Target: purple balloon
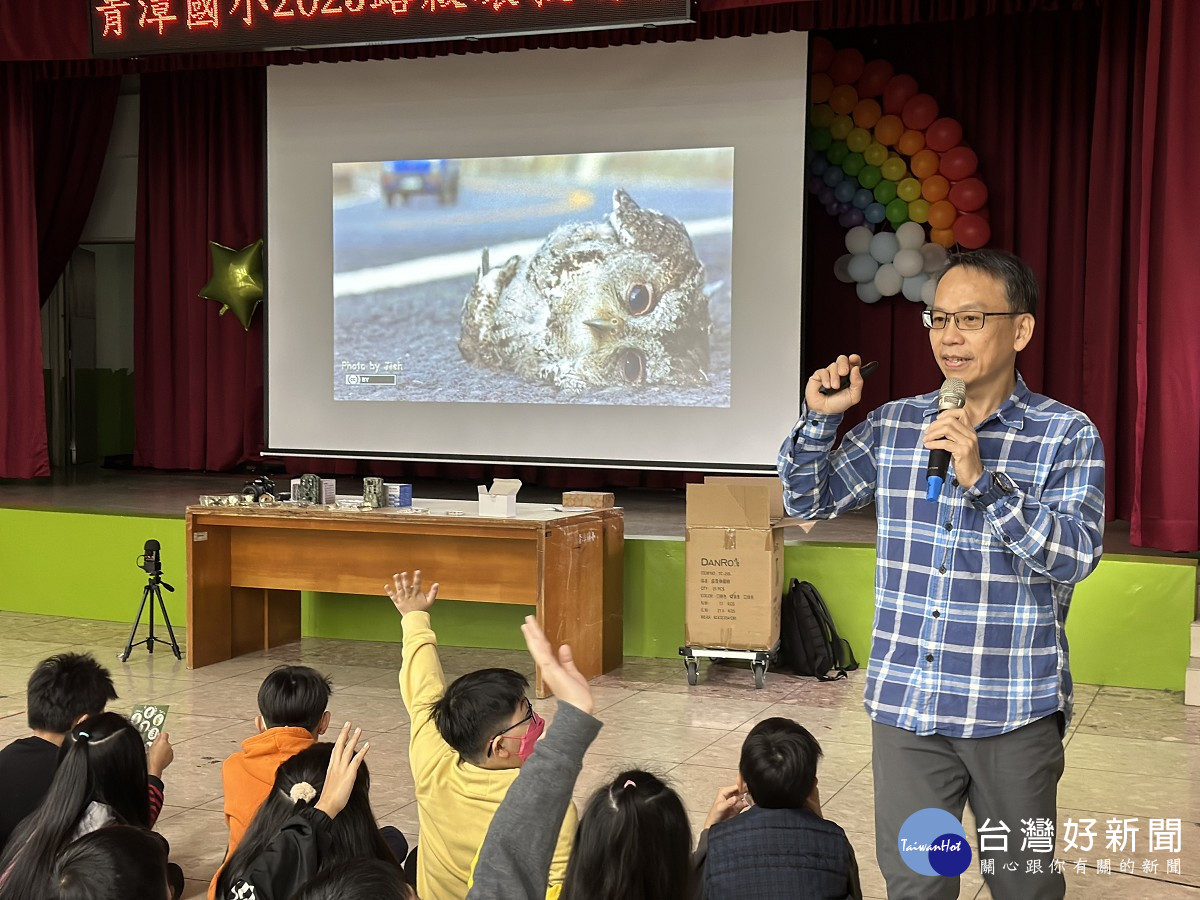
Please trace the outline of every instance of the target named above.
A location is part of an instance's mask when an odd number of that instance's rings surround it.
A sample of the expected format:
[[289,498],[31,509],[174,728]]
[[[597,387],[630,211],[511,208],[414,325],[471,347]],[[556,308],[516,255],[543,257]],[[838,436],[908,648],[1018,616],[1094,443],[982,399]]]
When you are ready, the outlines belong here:
[[840,215],[838,221],[842,227],[849,228],[863,224],[864,220],[863,211],[856,208],[852,207]]
[[824,205],[828,206],[836,202],[834,191],[833,187],[823,186],[817,195],[819,201]]
[[825,188],[823,180],[818,176],[814,175],[810,175],[807,180],[807,188],[810,193],[818,193]]
[[838,216],[838,211],[836,201],[835,203],[825,204],[825,211],[831,216]]
[[836,205],[836,210],[839,215],[846,212],[851,208],[851,204],[845,201],[839,201]]

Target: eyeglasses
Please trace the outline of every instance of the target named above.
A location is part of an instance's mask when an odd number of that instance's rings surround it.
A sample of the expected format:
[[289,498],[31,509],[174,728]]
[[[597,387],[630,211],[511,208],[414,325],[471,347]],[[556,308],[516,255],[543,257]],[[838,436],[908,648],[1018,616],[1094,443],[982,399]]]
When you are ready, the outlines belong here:
[[489,758],[493,752],[493,746],[496,740],[505,737],[508,732],[532,720],[535,714],[530,700],[525,698],[527,709],[526,715],[519,721],[511,725],[496,735],[489,741],[486,754]]
[[930,309],[925,309],[922,313],[922,321],[926,328],[934,330],[944,330],[952,318],[960,331],[967,331],[982,330],[988,317],[1003,317],[1021,315],[1017,312],[998,312],[965,311],[954,313],[948,313]]

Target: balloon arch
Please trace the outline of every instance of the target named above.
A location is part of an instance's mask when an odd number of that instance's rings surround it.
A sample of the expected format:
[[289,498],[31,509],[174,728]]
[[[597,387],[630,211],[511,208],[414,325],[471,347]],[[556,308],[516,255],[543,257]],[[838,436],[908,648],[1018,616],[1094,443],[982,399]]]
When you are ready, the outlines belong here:
[[990,241],[987,186],[977,173],[978,156],[963,140],[962,125],[954,118],[940,116],[938,103],[909,75],[896,73],[887,60],[866,60],[856,48],[837,50],[823,37],[812,41],[808,151],[808,188],[845,229],[847,254],[835,261],[834,274],[843,282],[855,284],[859,299],[872,304],[885,296],[903,295],[908,300],[932,305],[934,283],[929,277],[944,265],[948,248],[978,249]]

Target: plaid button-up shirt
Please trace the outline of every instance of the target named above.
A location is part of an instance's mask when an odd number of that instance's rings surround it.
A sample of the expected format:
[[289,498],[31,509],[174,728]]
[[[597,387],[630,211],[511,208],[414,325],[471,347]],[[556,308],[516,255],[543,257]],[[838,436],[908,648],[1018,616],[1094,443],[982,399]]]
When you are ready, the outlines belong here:
[[[805,412],[781,448],[778,464],[789,514],[804,519],[828,518],[875,502],[878,523],[875,615],[864,702],[873,720],[924,735],[935,733],[952,737],[985,737],[1004,733],[1061,710],[1070,720],[1073,692],[1064,627],[1074,585],[1093,571],[1101,555],[1104,514],[1104,459],[1098,431],[1083,413],[1030,391],[1018,375],[1017,386],[1002,407],[976,428],[985,474],[968,490],[949,479],[936,502],[925,500],[927,451],[922,433],[937,415],[937,392],[884,404],[848,433],[835,451],[833,445],[841,416]],[[1017,487],[1005,493],[992,474],[1002,471]]]

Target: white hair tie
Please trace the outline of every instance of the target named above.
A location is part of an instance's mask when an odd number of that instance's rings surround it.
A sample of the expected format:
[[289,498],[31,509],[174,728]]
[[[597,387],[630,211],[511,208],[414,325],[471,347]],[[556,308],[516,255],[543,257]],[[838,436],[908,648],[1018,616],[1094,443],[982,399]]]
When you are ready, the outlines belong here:
[[303,802],[310,802],[317,797],[317,792],[312,785],[307,782],[298,782],[292,786],[289,792],[289,797],[294,803]]

